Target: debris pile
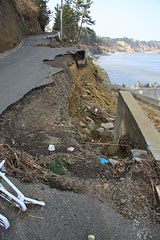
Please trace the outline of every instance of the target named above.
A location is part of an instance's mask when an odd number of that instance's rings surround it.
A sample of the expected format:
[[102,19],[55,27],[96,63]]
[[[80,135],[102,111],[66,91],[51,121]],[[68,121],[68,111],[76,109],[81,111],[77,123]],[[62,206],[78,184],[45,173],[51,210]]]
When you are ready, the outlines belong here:
[[47,173],[47,170],[46,170],[42,167],[36,163],[37,162],[33,160],[33,157],[22,151],[19,151],[12,148],[9,145],[5,144],[0,144],[0,159],[5,159],[6,161],[7,172],[10,174],[22,179],[24,181],[32,181],[37,179],[38,177],[38,175],[42,174],[43,175]]

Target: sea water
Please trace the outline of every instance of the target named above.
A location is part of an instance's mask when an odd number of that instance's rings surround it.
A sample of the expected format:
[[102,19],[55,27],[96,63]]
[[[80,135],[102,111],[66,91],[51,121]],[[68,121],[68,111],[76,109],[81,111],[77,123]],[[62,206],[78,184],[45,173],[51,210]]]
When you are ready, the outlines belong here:
[[139,54],[135,53],[137,54],[117,54],[109,56],[102,56],[97,60],[97,64],[99,65],[106,70],[108,74],[112,84],[120,85],[125,84],[126,86],[130,86],[135,85],[138,81],[142,84],[153,83],[158,82],[156,83],[160,84],[160,54],[142,54],[144,53]]

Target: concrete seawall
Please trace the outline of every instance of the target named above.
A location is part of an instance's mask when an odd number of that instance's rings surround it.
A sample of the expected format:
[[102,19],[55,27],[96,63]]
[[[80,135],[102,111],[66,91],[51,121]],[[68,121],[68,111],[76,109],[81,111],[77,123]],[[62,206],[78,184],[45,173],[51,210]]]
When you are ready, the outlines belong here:
[[120,91],[119,93],[117,111],[117,115],[115,127],[114,142],[117,143],[120,138],[125,135],[129,136],[138,143],[139,147],[146,150],[152,154],[155,159],[156,160],[160,161],[160,135],[158,132],[146,116],[141,108],[130,92],[126,91]]
[[[152,96],[152,89],[150,88],[145,88],[148,89],[148,94],[147,96],[147,92],[146,90],[146,95],[144,95],[144,94],[137,92],[142,90],[138,89],[137,90],[136,92],[134,88],[134,90],[130,88],[125,88],[118,86],[114,85],[104,82],[103,81],[104,86],[105,86],[111,90],[118,92],[121,91],[130,91],[133,95],[139,99],[144,101],[157,107],[160,108],[160,100],[155,98],[150,97]],[[156,88],[157,93],[157,97],[160,96],[160,88]]]
[[144,88],[140,87],[140,88],[131,89],[132,91],[148,97],[151,98],[158,100],[160,100],[160,88],[153,87],[151,88]]

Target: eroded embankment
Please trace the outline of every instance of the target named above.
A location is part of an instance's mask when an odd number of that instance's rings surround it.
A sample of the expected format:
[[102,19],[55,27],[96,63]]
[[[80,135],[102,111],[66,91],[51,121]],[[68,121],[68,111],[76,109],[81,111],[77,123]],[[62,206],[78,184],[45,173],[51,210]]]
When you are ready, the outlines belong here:
[[[99,72],[98,68],[91,63],[84,67],[78,68],[75,62],[70,55],[66,56],[59,56],[53,61],[47,61],[52,66],[65,68],[62,72],[52,76],[52,83],[46,86],[34,90],[29,93],[21,100],[10,107],[0,118],[0,159],[6,159],[6,167],[8,172],[14,176],[24,181],[42,181],[55,188],[96,195],[98,198],[108,202],[112,202],[114,207],[121,213],[127,217],[156,223],[160,222],[159,214],[160,210],[154,204],[151,180],[160,184],[160,169],[156,162],[146,156],[145,163],[133,162],[131,158],[124,155],[117,155],[113,148],[113,144],[109,145],[102,143],[112,140],[112,129],[105,128],[106,124],[109,120],[114,126],[114,121],[116,106],[116,97],[115,93],[105,88],[102,83],[102,77]],[[119,160],[116,166],[101,164],[99,157],[113,158]],[[49,152],[48,149],[49,144],[55,144],[55,152]],[[80,138],[80,134],[83,141],[90,141],[89,144],[83,144]],[[73,147],[74,151],[67,151],[68,147]],[[104,155],[102,154],[101,147],[103,147]],[[68,112],[68,108],[71,115],[71,117]]]
[[73,77],[73,81],[69,99],[69,112],[71,116],[75,126],[76,126],[82,138],[83,142],[111,142],[113,138],[113,127],[110,128],[104,127],[107,122],[113,123],[114,121],[116,110],[117,98],[116,93],[105,88],[102,82],[103,81],[109,82],[109,79],[107,73],[99,67],[93,64],[90,59],[88,66],[87,64],[85,67],[77,67],[76,63],[72,62],[68,65]]

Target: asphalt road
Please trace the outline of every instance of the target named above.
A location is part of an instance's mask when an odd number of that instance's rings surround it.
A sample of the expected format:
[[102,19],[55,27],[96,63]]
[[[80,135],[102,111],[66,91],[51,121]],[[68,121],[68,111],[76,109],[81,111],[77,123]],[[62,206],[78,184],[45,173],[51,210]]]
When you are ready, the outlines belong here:
[[88,234],[93,234],[96,238],[96,240],[151,240],[149,239],[160,240],[160,227],[152,225],[142,224],[135,220],[128,220],[121,216],[112,208],[110,204],[103,203],[94,197],[70,192],[63,192],[49,187],[42,184],[37,184],[37,185],[21,183],[17,179],[12,179],[12,182],[27,196],[45,201],[46,206],[41,208],[41,207],[34,205],[28,208],[26,213],[19,212],[18,209],[13,208],[11,204],[0,198],[0,206],[3,206],[0,213],[7,217],[11,226],[7,231],[0,228],[0,239],[3,240],[58,240],[87,240]]
[[[15,209],[11,204],[0,198],[0,213],[7,217],[12,227],[5,231],[1,226],[0,228],[0,239],[3,240],[58,240],[87,240],[87,236],[90,234],[94,234],[97,240],[147,240],[151,239],[158,240],[160,239],[160,227],[147,224],[143,224],[135,220],[128,220],[118,214],[109,203],[107,204],[100,201],[96,197],[68,192],[64,192],[54,189],[52,189],[42,184],[31,184],[21,183],[16,179],[12,179],[12,180],[26,196],[42,199],[47,204],[43,209],[35,205],[28,209],[26,213],[22,213]],[[11,54],[0,59],[0,114],[11,104],[18,100],[29,91],[34,88],[50,82],[49,76],[61,70],[59,69],[52,68],[43,63],[43,59],[54,59],[55,56],[67,50],[66,48],[52,49],[45,47],[36,47],[37,43],[44,41],[41,36],[37,37],[31,37],[27,40],[22,48]]]
[[4,54],[0,55],[0,114],[10,105],[18,100],[31,90],[35,88],[51,82],[50,76],[55,73],[63,69],[54,68],[47,65],[42,61],[45,59],[53,60],[57,54],[65,53],[64,52],[69,49],[64,47],[60,48],[38,47],[37,44],[47,44],[48,40],[43,38],[43,36],[33,36],[24,41],[24,45],[19,49],[17,51],[13,50],[13,53],[9,54],[10,55]]

